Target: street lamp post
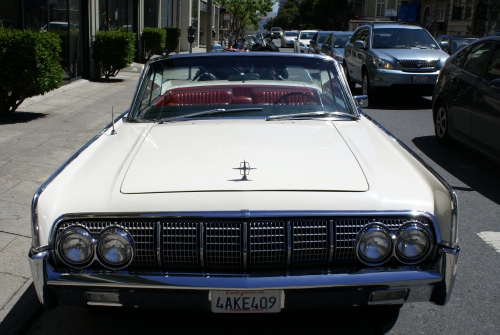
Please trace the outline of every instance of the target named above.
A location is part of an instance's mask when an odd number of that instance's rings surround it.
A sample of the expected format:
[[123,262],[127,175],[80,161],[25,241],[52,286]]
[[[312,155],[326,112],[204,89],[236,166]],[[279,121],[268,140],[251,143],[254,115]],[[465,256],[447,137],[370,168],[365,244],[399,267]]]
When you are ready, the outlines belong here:
[[191,26],[188,27],[188,36],[187,36],[189,44],[190,44],[189,53],[192,53],[192,44],[194,41],[195,40],[196,28],[191,25]]

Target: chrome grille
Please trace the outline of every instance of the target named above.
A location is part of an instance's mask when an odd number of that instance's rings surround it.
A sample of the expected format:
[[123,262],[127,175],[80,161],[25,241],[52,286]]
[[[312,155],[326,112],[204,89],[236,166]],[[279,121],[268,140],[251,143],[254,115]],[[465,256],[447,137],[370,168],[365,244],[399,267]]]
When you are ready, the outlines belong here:
[[[416,219],[411,217],[334,217],[330,218],[282,218],[274,219],[209,220],[205,221],[172,219],[150,220],[139,218],[122,220],[118,219],[66,220],[60,223],[55,236],[70,226],[83,226],[97,239],[103,230],[110,227],[120,227],[128,231],[133,237],[136,247],[136,253],[130,269],[158,271],[195,271],[206,270],[236,273],[248,271],[269,271],[296,270],[311,265],[321,265],[348,266],[360,264],[355,254],[355,242],[358,232],[366,225],[373,221],[381,222],[394,232],[409,220],[416,220],[430,227],[430,221],[422,217]],[[100,266],[96,263],[91,266]]]
[[324,220],[306,220],[302,221],[292,221],[292,239],[293,243],[292,248],[292,255],[291,264],[294,265],[322,264],[326,264],[328,251],[328,221]]
[[242,265],[242,259],[241,226],[241,222],[207,222],[205,227],[206,235],[205,243],[206,245],[206,265],[210,268],[240,268]]
[[199,264],[198,222],[168,221],[162,223],[163,237],[163,259],[165,267],[197,267]]
[[[430,68],[434,68],[438,65],[438,60],[399,60],[399,63],[405,68],[414,68],[419,69]],[[418,65],[421,64],[420,66]]]
[[249,237],[250,267],[255,268],[275,266],[280,267],[285,265],[285,238],[286,234],[285,229],[285,223],[282,221],[261,221],[259,222],[251,222],[249,225]]

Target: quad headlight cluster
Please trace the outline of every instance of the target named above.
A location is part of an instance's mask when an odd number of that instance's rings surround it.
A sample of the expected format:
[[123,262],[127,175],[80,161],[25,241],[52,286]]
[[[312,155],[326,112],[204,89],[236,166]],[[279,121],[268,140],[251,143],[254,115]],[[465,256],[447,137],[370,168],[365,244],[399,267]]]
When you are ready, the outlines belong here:
[[58,236],[57,243],[57,254],[63,263],[73,268],[80,269],[87,267],[96,259],[105,267],[109,269],[116,270],[122,269],[129,265],[132,261],[135,253],[135,245],[132,236],[124,229],[117,227],[108,228],[101,233],[97,240],[83,227],[71,227],[66,229]]
[[382,265],[394,256],[402,263],[408,265],[415,264],[425,259],[431,250],[432,240],[432,236],[430,230],[424,225],[417,221],[409,221],[401,226],[399,230],[394,234],[383,224],[379,222],[373,222],[364,227],[358,234],[356,240],[356,254],[359,260],[366,265],[375,266]]

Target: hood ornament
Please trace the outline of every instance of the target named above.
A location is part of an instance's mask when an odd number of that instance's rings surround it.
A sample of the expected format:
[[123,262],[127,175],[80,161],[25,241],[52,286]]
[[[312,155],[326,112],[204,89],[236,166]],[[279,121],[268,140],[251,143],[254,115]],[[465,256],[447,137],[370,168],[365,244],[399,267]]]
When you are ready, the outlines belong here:
[[238,179],[228,180],[230,181],[250,181],[252,180],[248,179],[248,175],[250,174],[250,170],[255,169],[257,168],[251,168],[249,162],[246,162],[245,160],[242,162],[240,162],[240,166],[236,168],[232,168],[240,171],[240,175],[243,176],[239,179]]

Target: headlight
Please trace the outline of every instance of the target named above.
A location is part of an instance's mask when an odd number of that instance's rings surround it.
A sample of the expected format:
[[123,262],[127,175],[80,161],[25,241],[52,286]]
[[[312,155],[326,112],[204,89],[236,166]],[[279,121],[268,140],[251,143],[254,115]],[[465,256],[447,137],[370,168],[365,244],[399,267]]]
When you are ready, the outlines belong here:
[[386,69],[392,70],[395,69],[393,65],[388,61],[384,59],[380,58],[373,58],[373,63],[377,68]]
[[129,265],[134,256],[135,250],[134,242],[132,236],[126,231],[120,228],[111,228],[102,232],[97,245],[98,257],[99,260],[104,266],[114,270],[123,268]]
[[74,268],[83,268],[89,265],[93,261],[94,251],[94,245],[92,237],[88,231],[81,227],[70,227],[61,233],[58,238],[57,247],[58,254],[63,263]]
[[356,240],[356,252],[359,260],[365,264],[372,266],[381,265],[391,257],[393,248],[392,241],[389,230],[382,224],[377,222],[374,222],[363,228],[358,234]]
[[402,226],[397,233],[396,246],[396,255],[400,261],[406,264],[414,264],[425,258],[429,254],[431,243],[431,235],[429,230],[425,226],[418,222],[409,222]]

